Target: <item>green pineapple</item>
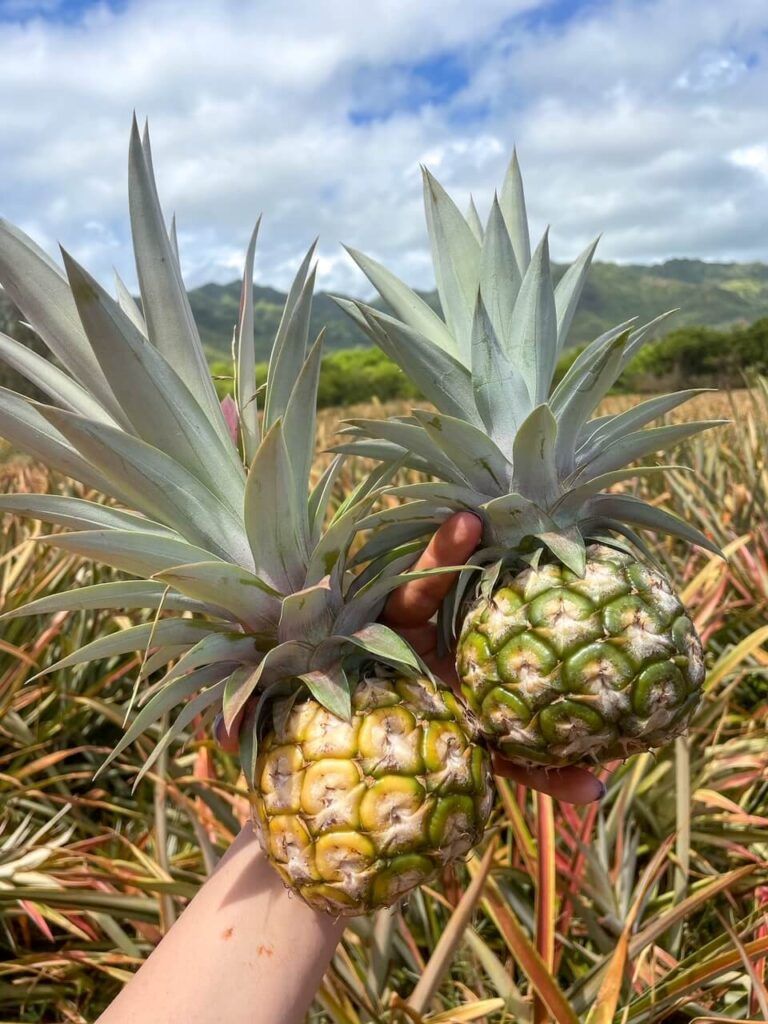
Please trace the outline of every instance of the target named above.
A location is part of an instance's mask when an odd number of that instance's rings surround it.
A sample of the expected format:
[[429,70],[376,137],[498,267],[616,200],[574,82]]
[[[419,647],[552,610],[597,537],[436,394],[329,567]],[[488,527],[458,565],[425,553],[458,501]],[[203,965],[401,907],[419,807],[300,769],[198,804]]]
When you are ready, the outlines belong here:
[[140,779],[166,747],[202,714],[209,719],[221,709],[228,728],[241,714],[240,751],[262,845],[286,882],[315,906],[340,914],[359,913],[391,902],[479,841],[491,809],[488,755],[472,741],[465,714],[454,697],[431,680],[406,642],[375,620],[386,595],[402,581],[406,558],[354,574],[347,564],[348,548],[388,472],[376,472],[325,521],[341,458],[309,489],[322,339],[307,348],[313,281],[310,249],[291,287],[270,358],[263,414],[255,401],[252,273],[257,230],[248,248],[235,347],[236,424],[227,423],[216,395],[181,279],[177,252],[162,217],[152,172],[148,138],[134,126],[130,149],[130,213],[141,293],[141,309],[121,283],[115,301],[66,253],[65,275],[26,236],[8,224],[0,227],[0,280],[62,367],[1,336],[0,356],[36,383],[53,401],[48,406],[0,388],[0,434],[56,469],[115,499],[110,505],[58,495],[15,494],[0,497],[0,508],[68,528],[44,540],[137,577],[42,598],[9,615],[93,608],[140,608],[176,613],[96,640],[45,671],[145,649],[139,684],[160,670],[161,678],[144,689],[133,722],[108,760],[174,710],[173,721],[141,768]]
[[490,743],[517,762],[547,765],[599,762],[662,745],[685,729],[700,699],[704,668],[701,645],[693,626],[636,529],[667,533],[716,551],[710,540],[682,520],[631,495],[610,492],[613,484],[673,468],[651,464],[626,467],[716,424],[703,422],[643,428],[695,395],[695,390],[651,398],[620,414],[595,416],[598,404],[661,318],[636,329],[629,320],[600,336],[580,353],[558,385],[553,380],[596,245],[591,244],[554,286],[546,234],[532,256],[519,167],[514,156],[500,194],[494,198],[485,230],[471,207],[466,220],[433,176],[424,171],[426,213],[443,319],[383,266],[356,251],[349,250],[394,315],[355,301],[337,300],[372,339],[399,364],[437,409],[382,421],[350,420],[338,451],[376,458],[387,466],[400,462],[435,476],[438,481],[391,489],[408,503],[368,517],[361,525],[380,529],[363,548],[362,557],[377,557],[414,543],[454,511],[473,510],[483,520],[484,542],[441,612],[445,643],[458,634],[457,667],[463,693]]

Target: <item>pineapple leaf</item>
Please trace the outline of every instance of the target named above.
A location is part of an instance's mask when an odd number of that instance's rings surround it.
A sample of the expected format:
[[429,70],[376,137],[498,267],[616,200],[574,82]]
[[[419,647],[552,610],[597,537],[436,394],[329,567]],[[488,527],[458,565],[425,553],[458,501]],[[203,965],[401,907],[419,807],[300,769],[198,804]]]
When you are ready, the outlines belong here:
[[226,679],[221,679],[200,693],[186,704],[173,723],[147,757],[137,775],[132,788],[135,789],[150,770],[162,752],[204,711],[222,699],[226,683]]
[[658,465],[644,466],[640,465],[612,471],[592,479],[586,483],[568,490],[558,502],[553,510],[553,514],[566,516],[570,513],[578,513],[586,500],[595,494],[606,490],[610,487],[623,481],[646,477],[665,473],[672,470],[691,472],[691,467],[680,465]]
[[193,475],[168,455],[147,443],[126,433],[63,411],[41,405],[40,411],[109,482],[106,493],[127,495],[130,503],[149,516],[175,529],[191,542],[200,544],[217,556],[223,556],[248,568],[254,568],[240,519]]
[[559,561],[579,577],[583,578],[586,567],[586,549],[583,537],[578,527],[572,526],[563,529],[542,532],[536,535]]
[[314,268],[308,275],[308,268],[316,247],[313,242],[301,265],[287,297],[281,321],[275,339],[268,366],[266,394],[263,417],[263,429],[265,433],[284,415],[295,382],[305,361],[315,275]]
[[597,245],[600,237],[594,240],[568,268],[556,286],[554,295],[557,320],[557,351],[559,356],[565,346],[573,319],[576,312]]
[[613,384],[620,371],[623,355],[629,332],[624,332],[607,346],[582,377],[576,387],[570,391],[559,406],[556,415],[558,426],[556,457],[557,469],[560,474],[573,473],[575,460],[574,443],[588,418]]
[[[258,648],[254,637],[233,631],[227,626],[226,631],[208,631],[207,635],[202,636],[152,688],[151,693],[161,689],[190,672],[205,666],[225,662],[258,664],[264,655]],[[150,694],[145,694],[141,701],[145,702]],[[166,620],[160,620],[159,625]]]
[[239,756],[241,768],[248,784],[254,787],[255,781],[256,764],[258,753],[258,721],[262,703],[260,702],[250,704],[246,704],[244,717],[240,727],[239,738]]
[[307,568],[305,586],[310,587],[316,585],[326,576],[332,573],[340,559],[344,560],[354,537],[356,532],[361,529],[362,515],[369,509],[376,499],[377,495],[372,493],[365,496],[357,503],[349,507],[340,515],[335,516],[332,523],[325,532],[311,554]]
[[136,576],[148,578],[164,569],[190,563],[209,560],[213,557],[212,553],[178,539],[132,530],[93,530],[61,534],[54,534],[37,538],[38,542],[52,545],[101,562]]
[[408,422],[401,419],[391,418],[384,420],[353,420],[345,421],[352,427],[362,430],[366,439],[377,439],[391,442],[399,446],[404,451],[409,451],[425,460],[441,477],[459,485],[466,484],[467,480],[455,464],[415,419]]
[[621,413],[604,417],[588,422],[582,430],[582,435],[586,434],[580,446],[580,455],[585,456],[609,445],[619,438],[645,426],[700,394],[710,393],[713,389],[690,389],[665,395],[655,396],[646,400]]
[[480,507],[480,511],[486,521],[488,537],[487,541],[494,545],[502,547],[516,547],[524,537],[533,536],[553,526],[552,522],[532,500],[520,493],[514,492],[502,496]]
[[361,439],[344,444],[333,445],[327,451],[341,455],[350,455],[389,463],[398,461],[405,467],[428,473],[430,472],[430,465],[422,458],[412,454],[402,447],[386,441]]
[[176,681],[174,685],[162,689],[138,712],[126,732],[98,770],[95,777],[101,775],[111,762],[117,757],[144,732],[167,712],[201,688],[218,683],[228,669],[222,665],[211,665]]
[[549,257],[548,234],[545,233],[525,273],[515,304],[508,344],[508,357],[511,363],[519,368],[533,402],[539,404],[547,399],[557,359],[557,325],[553,286]]
[[[353,599],[348,601],[334,623],[334,633],[341,637],[348,637],[358,629],[361,623],[369,623],[377,619],[386,598],[391,592],[409,581],[427,578],[434,576],[459,572],[464,566],[437,567],[429,569],[401,573],[400,568],[406,568],[408,563],[403,566],[398,565],[399,560],[386,566],[384,572],[357,591]],[[413,561],[412,555],[406,554],[404,558]]]
[[59,430],[54,427],[42,414],[43,406],[0,386],[0,435],[16,447],[39,459],[52,468],[83,483],[92,488],[117,497],[124,497],[121,490],[110,482],[81,456]]
[[366,654],[379,661],[383,661],[396,669],[406,667],[418,672],[423,671],[422,663],[418,656],[406,641],[389,627],[379,623],[371,623],[362,628],[357,630],[349,636],[349,642],[357,646]]
[[560,487],[556,464],[556,456],[558,433],[558,424],[548,404],[541,404],[525,420],[516,436],[513,452],[514,478],[514,490],[542,508],[546,508],[556,500],[560,492]]
[[509,458],[512,452],[516,433],[520,424],[532,410],[532,404],[526,383],[510,359],[501,344],[482,299],[479,294],[475,314],[472,333],[472,381],[476,405],[490,437]]
[[351,691],[350,682],[341,664],[337,662],[325,668],[319,668],[300,674],[299,678],[305,683],[313,697],[324,707],[333,714],[346,721],[351,721],[352,714]]
[[305,360],[293,387],[286,407],[282,430],[290,464],[295,496],[292,502],[302,520],[302,533],[307,539],[309,545],[310,528],[307,498],[315,446],[317,394],[321,364],[324,332],[322,330]]
[[339,455],[328,465],[321,477],[311,492],[308,503],[308,514],[310,533],[310,546],[313,550],[319,541],[326,515],[338,475],[345,461],[344,456]]
[[409,499],[441,499],[452,506],[473,510],[484,497],[474,489],[456,485],[452,483],[443,481],[436,481],[396,486],[387,488],[385,493],[394,497]]
[[23,616],[89,609],[156,609],[162,605],[163,609],[171,611],[209,612],[209,608],[180,594],[167,593],[167,587],[156,583],[135,580],[121,581],[97,584],[70,591],[52,594],[38,599],[0,615],[0,621]]
[[433,529],[440,520],[449,516],[453,510],[449,504],[441,500],[424,499],[409,502],[405,504],[389,507],[368,515],[357,523],[358,530],[363,531],[376,529],[381,526],[404,522],[422,522],[426,524],[431,524]]
[[[376,289],[381,297],[404,324],[426,337],[433,343],[454,357],[458,358],[456,343],[446,325],[424,300],[381,264],[353,248],[345,247],[347,251]],[[342,307],[348,312],[347,305],[355,306],[347,300],[342,300]]]
[[[433,529],[420,522],[395,524],[372,533],[357,551],[352,560],[352,565],[363,565],[384,556],[388,558],[394,553],[395,558],[401,545],[408,545],[432,533]],[[349,593],[354,593],[359,583],[362,579],[362,586],[366,582],[365,573],[358,573]],[[410,551],[414,562],[424,546],[423,542]],[[377,576],[378,571],[374,563],[371,568]]]
[[307,536],[304,531],[306,515],[296,506],[291,466],[282,431],[282,423],[278,420],[269,430],[263,440],[251,465],[246,484],[244,513],[245,525],[255,564],[259,567],[260,575],[271,587],[286,595],[304,586],[309,557]]
[[494,496],[505,492],[511,476],[512,466],[489,436],[483,431],[464,420],[439,413],[432,413],[416,409],[413,414],[431,439],[459,469],[463,477],[472,488],[476,488],[483,495]]
[[253,272],[255,251],[261,220],[260,216],[253,230],[247,250],[241,292],[239,313],[235,336],[236,352],[237,403],[239,411],[243,446],[246,465],[250,465],[255,455],[260,439],[260,429],[256,397],[254,313],[253,302]]
[[259,679],[262,686],[267,687],[300,675],[313,667],[312,659],[316,650],[315,646],[302,640],[289,640],[271,648],[265,653],[260,665]]
[[[522,282],[522,276],[517,263],[512,245],[498,200],[494,196],[482,245],[480,268],[480,295],[498,340],[503,348],[508,349],[512,332],[512,320],[515,302]],[[473,343],[472,362],[474,373],[475,352]],[[475,308],[475,326],[477,319],[477,302]],[[476,329],[473,325],[473,336]]]
[[221,561],[207,561],[173,567],[156,574],[154,578],[174,588],[185,595],[203,603],[222,607],[253,632],[273,632],[280,614],[280,596],[256,576],[240,567]]
[[334,596],[330,584],[330,578],[326,576],[316,584],[288,596],[282,601],[278,631],[278,639],[281,643],[293,640],[301,640],[311,643],[316,643],[328,636],[334,616]]
[[68,283],[60,270],[40,248],[22,232],[4,220],[0,220],[0,281],[9,297],[13,301],[58,360],[103,409],[121,425],[127,425],[122,412],[96,359],[81,325]]
[[458,349],[458,357],[465,366],[469,366],[471,325],[479,281],[480,257],[480,246],[474,234],[454,202],[426,168],[422,168],[424,188],[424,200],[428,230],[430,238],[437,289],[446,323]]
[[237,667],[227,679],[223,695],[222,712],[225,729],[230,732],[237,716],[243,709],[246,703],[258,685],[261,665],[243,665]]
[[443,412],[482,426],[482,422],[475,407],[470,373],[468,369],[469,351],[466,366],[431,342],[424,336],[396,320],[370,307],[358,302],[357,307],[365,317],[369,335],[380,348],[397,363],[428,400]]
[[709,421],[694,421],[640,430],[622,436],[608,445],[602,446],[593,454],[589,453],[579,454],[576,461],[577,471],[569,482],[570,487],[623,467],[636,460],[651,454],[665,450],[698,433],[725,424],[726,420],[711,420]]
[[553,411],[557,412],[562,402],[566,401],[570,393],[578,387],[585,374],[589,373],[590,369],[609,345],[635,322],[635,317],[610,329],[592,341],[576,358],[562,379],[552,392],[550,402]]
[[211,422],[223,444],[229,443],[229,435],[210,376],[204,352],[162,215],[151,164],[140,139],[138,126],[134,117],[129,150],[129,203],[131,227],[143,309],[149,338],[184,382]]
[[46,393],[57,404],[95,420],[116,426],[115,421],[92,396],[66,373],[53,364],[50,360],[40,355],[25,345],[0,332],[0,359]]
[[185,383],[156,347],[149,343],[115,302],[98,284],[66,251],[62,250],[65,266],[82,322],[97,358],[135,434],[175,460],[219,496],[234,511],[241,508],[244,490],[244,474],[238,455],[229,438],[223,441]]
[[645,342],[651,339],[653,330],[660,324],[676,313],[678,309],[671,309],[661,314],[636,330],[631,334],[625,353],[622,369],[631,361]]
[[144,679],[148,678],[157,671],[164,668],[171,661],[179,657],[189,650],[192,644],[189,643],[181,645],[175,645],[173,644],[160,646],[152,655],[145,657],[141,667],[140,679]]
[[214,623],[182,619],[165,618],[155,622],[143,623],[97,639],[85,645],[71,654],[47,667],[35,676],[35,678],[66,668],[100,659],[110,658],[144,650],[149,642],[155,647],[165,644],[193,644],[198,642],[202,636],[225,626]]
[[477,241],[482,247],[484,235],[484,229],[473,197],[470,195],[468,206],[465,214],[465,218]]
[[147,331],[146,322],[142,312],[136,301],[128,288],[118,273],[114,270],[116,296],[119,305],[122,310],[144,337],[147,337]]
[[164,526],[134,514],[94,502],[58,494],[18,493],[0,496],[0,511],[11,512],[75,530],[106,529],[135,530],[181,539],[178,535]]
[[643,528],[678,537],[722,557],[725,557],[719,547],[700,531],[675,515],[663,509],[651,505],[631,495],[601,494],[591,498],[585,509],[585,514],[597,518],[611,519]]
[[520,274],[525,274],[530,262],[530,241],[524,192],[517,154],[514,149],[499,198],[500,207],[504,217],[511,240]]

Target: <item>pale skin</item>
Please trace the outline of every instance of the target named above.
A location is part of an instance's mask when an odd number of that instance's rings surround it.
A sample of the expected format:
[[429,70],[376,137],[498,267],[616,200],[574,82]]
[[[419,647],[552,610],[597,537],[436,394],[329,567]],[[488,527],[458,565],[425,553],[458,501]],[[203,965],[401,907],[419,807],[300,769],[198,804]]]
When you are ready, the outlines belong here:
[[[263,855],[251,825],[246,825],[212,874],[134,978],[98,1020],[97,1024],[134,1024],[137,1020],[161,1024],[297,1024],[301,1024],[343,932],[344,923],[309,909],[300,899],[291,896]],[[381,619],[404,635],[433,671],[449,684],[457,683],[452,656],[438,657],[435,626],[430,622],[454,580],[449,574],[411,581],[392,594]],[[494,772],[569,803],[584,804],[601,798],[604,785],[585,769],[571,768],[553,771],[537,768],[526,770],[496,757]],[[456,513],[437,532],[415,567],[419,569],[463,564],[479,544],[482,526],[472,513]],[[227,752],[237,750],[236,723],[229,735],[219,726],[216,737]]]

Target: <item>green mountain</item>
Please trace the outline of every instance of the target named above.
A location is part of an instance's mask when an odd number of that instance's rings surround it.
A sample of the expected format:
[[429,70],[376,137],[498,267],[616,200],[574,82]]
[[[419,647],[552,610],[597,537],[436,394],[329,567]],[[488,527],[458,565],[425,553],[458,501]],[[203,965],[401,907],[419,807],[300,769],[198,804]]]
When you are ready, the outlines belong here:
[[[617,323],[634,316],[646,321],[671,308],[681,308],[671,323],[676,327],[693,324],[718,327],[751,322],[768,314],[768,264],[731,264],[677,259],[654,265],[619,265],[611,263],[595,263],[587,283],[570,338],[571,344],[583,344]],[[228,354],[239,301],[239,283],[208,285],[190,291],[190,299],[207,350],[220,356]],[[327,293],[320,292],[316,297],[313,309],[313,336],[324,323],[327,329],[326,349],[330,351],[367,345],[365,337],[338,308]],[[262,355],[266,358],[266,347],[276,328],[284,294],[273,289],[259,286],[255,288],[257,338],[262,340]],[[432,293],[419,293],[434,308],[438,308],[437,295]]]
[[[571,344],[583,344],[617,323],[636,315],[643,322],[677,306],[681,311],[669,322],[670,330],[693,324],[716,329],[736,324],[745,325],[768,315],[768,264],[713,263],[679,259],[653,265],[594,264],[570,336]],[[212,359],[227,359],[230,353],[233,326],[237,317],[240,287],[238,282],[225,285],[209,284],[190,290],[190,300],[206,349]],[[327,329],[326,349],[330,352],[367,346],[367,340],[325,292],[318,293],[314,299],[311,332],[313,338],[324,324]],[[260,359],[266,359],[268,346],[276,330],[285,294],[268,286],[254,287],[256,332]],[[42,348],[20,321],[18,312],[0,290],[0,330]],[[0,384],[30,393],[30,387],[0,365]],[[421,293],[434,309],[438,307],[436,293]]]

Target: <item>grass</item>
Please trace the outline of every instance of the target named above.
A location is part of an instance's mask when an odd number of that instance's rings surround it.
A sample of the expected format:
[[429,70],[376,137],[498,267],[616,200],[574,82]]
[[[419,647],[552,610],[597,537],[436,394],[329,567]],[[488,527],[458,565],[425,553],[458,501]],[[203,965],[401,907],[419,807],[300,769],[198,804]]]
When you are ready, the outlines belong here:
[[[734,424],[686,445],[677,456],[696,470],[664,485],[649,478],[641,486],[647,497],[695,522],[730,552],[728,565],[668,540],[658,550],[681,589],[710,650],[706,697],[689,738],[657,754],[637,756],[605,773],[608,793],[599,808],[558,805],[502,781],[487,841],[463,866],[447,870],[438,885],[417,891],[402,908],[350,923],[309,1018],[314,1024],[355,1024],[464,1021],[593,1024],[720,1019],[736,1021],[768,1020],[768,711],[766,610],[768,599],[768,393],[759,388],[731,395],[704,395],[679,412],[687,418],[729,416]],[[152,949],[207,875],[248,813],[236,762],[219,753],[198,725],[132,793],[131,787],[153,739],[136,742],[95,782],[92,775],[122,732],[122,715],[141,653],[30,680],[34,673],[96,636],[134,624],[136,616],[84,611],[74,615],[22,618],[0,624],[0,1022],[93,1020]],[[36,543],[41,528],[7,517],[0,542],[0,602],[7,609],[60,588],[110,579],[113,573]],[[0,465],[0,490],[74,489],[28,461],[11,459]],[[320,449],[332,443],[339,410],[328,410],[320,418]],[[344,411],[358,417],[408,411],[405,407],[368,405]],[[362,469],[348,466],[340,488],[350,489]],[[630,399],[615,397],[609,407],[622,408]],[[318,453],[318,471],[329,457]]]

